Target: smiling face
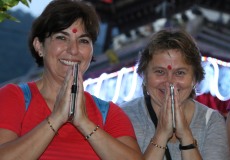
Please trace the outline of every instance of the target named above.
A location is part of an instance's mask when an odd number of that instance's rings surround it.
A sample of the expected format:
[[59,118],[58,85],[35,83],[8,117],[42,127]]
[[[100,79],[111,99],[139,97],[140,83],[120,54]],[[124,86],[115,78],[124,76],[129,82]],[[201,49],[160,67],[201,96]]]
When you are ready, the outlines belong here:
[[88,69],[93,53],[93,44],[89,34],[85,33],[84,26],[81,20],[77,20],[69,27],[59,32],[52,34],[50,37],[46,38],[44,44],[39,42],[37,38],[35,38],[34,43],[34,45],[38,52],[42,54],[44,62],[44,74],[52,75],[52,77],[57,78],[57,77],[62,79],[63,80],[66,74],[68,68],[72,66],[77,63],[81,64],[79,68],[83,74]]
[[166,87],[169,87],[169,84],[173,84],[177,89],[179,93],[179,105],[187,100],[195,84],[195,79],[193,70],[191,65],[186,64],[179,50],[173,49],[170,50],[158,51],[158,53],[153,54],[153,56],[147,67],[145,74],[145,78],[146,86],[147,91],[151,97],[154,104],[154,105],[161,106],[163,105],[165,101]]

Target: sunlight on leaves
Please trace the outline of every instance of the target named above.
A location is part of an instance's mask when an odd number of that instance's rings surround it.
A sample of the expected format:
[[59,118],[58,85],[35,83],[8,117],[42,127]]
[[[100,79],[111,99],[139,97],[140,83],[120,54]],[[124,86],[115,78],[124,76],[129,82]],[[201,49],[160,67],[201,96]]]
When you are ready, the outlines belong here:
[[0,23],[7,19],[10,20],[17,22],[21,22],[18,19],[10,15],[7,11],[11,9],[13,7],[17,5],[18,5],[19,1],[20,2],[24,5],[28,7],[29,7],[29,2],[30,4],[32,0],[1,0],[0,3]]

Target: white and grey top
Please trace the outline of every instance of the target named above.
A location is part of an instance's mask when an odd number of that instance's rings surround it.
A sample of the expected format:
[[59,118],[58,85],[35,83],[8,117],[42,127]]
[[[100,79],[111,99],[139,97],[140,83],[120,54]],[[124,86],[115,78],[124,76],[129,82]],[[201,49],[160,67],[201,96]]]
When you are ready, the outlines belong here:
[[[197,140],[200,153],[201,153],[203,160],[230,160],[230,156],[226,129],[225,120],[223,116],[219,112],[208,107],[194,100],[195,104],[195,110],[190,126],[193,136]],[[121,107],[126,113],[129,117],[133,125],[141,151],[144,152],[149,144],[151,139],[155,132],[155,127],[149,115],[145,102],[144,97],[140,97],[133,100],[129,102],[124,103],[120,105]],[[167,143],[172,159],[173,160],[181,160],[181,152],[179,149],[179,141],[176,143]]]

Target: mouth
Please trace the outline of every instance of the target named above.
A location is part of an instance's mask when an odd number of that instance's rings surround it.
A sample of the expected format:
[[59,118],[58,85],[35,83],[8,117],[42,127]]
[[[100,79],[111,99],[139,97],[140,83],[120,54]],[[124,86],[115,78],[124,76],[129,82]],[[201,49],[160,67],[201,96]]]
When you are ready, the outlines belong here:
[[165,92],[165,89],[159,89],[161,93],[165,94],[166,90]]
[[60,59],[60,62],[66,65],[71,66],[75,65],[76,64],[81,63],[77,61],[72,61]]
[[[166,90],[164,89],[159,89],[159,91],[163,94],[167,93],[166,92]],[[181,89],[177,89],[177,92],[181,91],[179,90]]]

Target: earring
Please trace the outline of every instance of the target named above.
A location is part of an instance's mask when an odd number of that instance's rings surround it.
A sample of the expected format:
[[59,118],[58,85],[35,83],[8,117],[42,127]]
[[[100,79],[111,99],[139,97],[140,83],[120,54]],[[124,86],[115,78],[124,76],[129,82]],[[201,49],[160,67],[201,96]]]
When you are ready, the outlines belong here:
[[42,52],[40,52],[38,53],[39,57],[43,57],[43,56]]
[[196,85],[195,86],[194,84],[193,89],[196,89]]
[[143,79],[142,84],[144,86],[146,86],[146,81],[147,80]]

